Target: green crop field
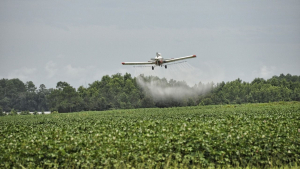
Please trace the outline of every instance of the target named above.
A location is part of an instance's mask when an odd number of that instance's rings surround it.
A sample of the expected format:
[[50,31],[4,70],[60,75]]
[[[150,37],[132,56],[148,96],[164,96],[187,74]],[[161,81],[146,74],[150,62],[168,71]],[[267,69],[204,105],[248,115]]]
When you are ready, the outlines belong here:
[[65,114],[8,116],[0,117],[0,168],[7,168],[130,168],[201,168],[214,167],[218,168],[239,167],[250,167],[260,168],[269,167],[273,168],[282,167],[289,167],[296,168],[300,166],[300,102],[278,102],[276,103],[232,105],[203,106],[172,108],[160,108],[125,110],[115,110],[100,112],[82,112]]

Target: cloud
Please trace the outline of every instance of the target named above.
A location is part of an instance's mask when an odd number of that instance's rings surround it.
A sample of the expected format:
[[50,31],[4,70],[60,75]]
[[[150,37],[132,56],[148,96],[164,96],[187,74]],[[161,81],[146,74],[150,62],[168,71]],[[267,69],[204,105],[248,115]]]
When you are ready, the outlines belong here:
[[105,73],[105,72],[101,70],[102,69],[92,66],[75,66],[72,64],[68,64],[64,65],[64,63],[60,62],[48,61],[50,62],[47,62],[44,68],[47,73],[47,79],[53,82],[64,81],[70,83],[71,85],[75,87],[79,87],[81,85],[85,85],[86,83],[90,83],[96,80],[100,80]]
[[268,78],[273,75],[274,75],[274,73],[275,67],[272,66],[268,67],[264,65],[264,66],[261,67],[260,72],[260,76],[264,78]]
[[46,63],[45,69],[47,73],[47,77],[50,78],[54,77],[56,74],[58,70],[57,68],[57,64],[52,61],[50,61]]
[[84,67],[86,68],[79,67],[75,67],[70,64],[69,64],[65,66],[59,65],[56,63],[52,61],[50,61],[45,65],[45,69],[47,73],[47,77],[50,78],[56,77],[70,79],[76,79],[84,77],[89,73],[93,71],[93,67]]
[[13,71],[8,74],[8,78],[10,79],[14,78],[18,78],[23,81],[33,80],[32,77],[34,77],[34,76],[36,72],[36,68],[30,68],[24,67],[22,68],[13,70]]
[[73,66],[69,64],[70,65],[68,65],[64,68],[64,72],[65,76],[66,76],[72,79],[80,79],[84,78],[91,72],[93,72],[94,68],[95,67],[84,67],[86,68],[78,67],[73,67]]
[[256,70],[252,72],[252,76],[257,77],[258,77],[266,79],[271,78],[274,74],[275,76],[275,72],[276,68],[275,66],[270,66],[262,65],[259,70],[259,71]]
[[65,55],[61,54],[60,54],[56,56],[57,58],[62,59],[60,58],[65,58]]

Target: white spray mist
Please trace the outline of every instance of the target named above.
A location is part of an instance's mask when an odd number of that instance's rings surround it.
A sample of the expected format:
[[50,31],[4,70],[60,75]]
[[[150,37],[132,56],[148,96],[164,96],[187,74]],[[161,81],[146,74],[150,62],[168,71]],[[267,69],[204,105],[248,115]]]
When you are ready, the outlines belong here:
[[188,86],[186,82],[182,81],[177,81],[172,79],[168,81],[165,78],[161,79],[157,77],[153,76],[148,76],[146,77],[142,75],[137,77],[137,82],[139,86],[143,88],[143,89],[146,93],[147,94],[151,95],[154,100],[157,101],[161,101],[159,100],[166,101],[167,99],[171,99],[176,101],[180,101],[184,99],[191,98],[197,99],[196,98],[200,95],[204,95],[212,89],[213,85],[212,83],[204,84],[200,83],[192,87]]
[[212,89],[213,85],[213,81],[218,81],[222,80],[224,75],[222,70],[220,70],[220,66],[216,65],[212,63],[204,63],[198,66],[199,68],[191,65],[187,62],[177,64],[169,65],[167,69],[163,67],[155,67],[155,70],[152,70],[151,67],[135,67],[135,75],[137,78],[137,82],[139,86],[143,88],[146,93],[151,95],[154,100],[168,100],[166,99],[181,100],[187,98],[196,98],[200,95],[204,95]]

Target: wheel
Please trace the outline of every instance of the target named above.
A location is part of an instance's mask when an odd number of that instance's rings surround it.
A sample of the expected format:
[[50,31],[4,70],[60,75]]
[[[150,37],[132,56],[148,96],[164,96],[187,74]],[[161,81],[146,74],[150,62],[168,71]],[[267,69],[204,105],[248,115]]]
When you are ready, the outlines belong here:
[[165,65],[165,69],[167,69],[167,65]]
[[152,70],[154,70],[154,66],[152,66]]

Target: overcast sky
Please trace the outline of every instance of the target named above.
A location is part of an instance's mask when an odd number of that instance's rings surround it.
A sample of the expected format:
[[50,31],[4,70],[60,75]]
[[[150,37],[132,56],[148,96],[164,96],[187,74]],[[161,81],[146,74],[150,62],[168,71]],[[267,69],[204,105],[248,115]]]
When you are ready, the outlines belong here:
[[[32,80],[37,87],[41,84],[45,84],[47,88],[55,88],[58,81],[65,81],[77,88],[81,85],[88,86],[88,84],[101,79],[103,75],[109,75],[128,72],[135,76],[141,73],[178,80],[184,80],[189,83],[231,81],[238,78],[250,82],[256,77],[269,78],[274,75],[285,74],[300,75],[300,0],[283,0],[219,1],[210,0],[206,1],[195,0],[187,1],[172,0],[158,1],[139,1],[135,0],[119,1],[114,0],[74,1],[53,0],[49,1],[31,0],[0,0],[0,78],[18,78],[24,82]],[[197,54],[197,59],[190,59],[181,65],[170,65],[167,70],[158,67],[153,71],[148,67],[137,67],[121,65],[121,62],[130,61],[147,61],[155,56],[155,52],[160,52],[164,58],[171,58]]]

